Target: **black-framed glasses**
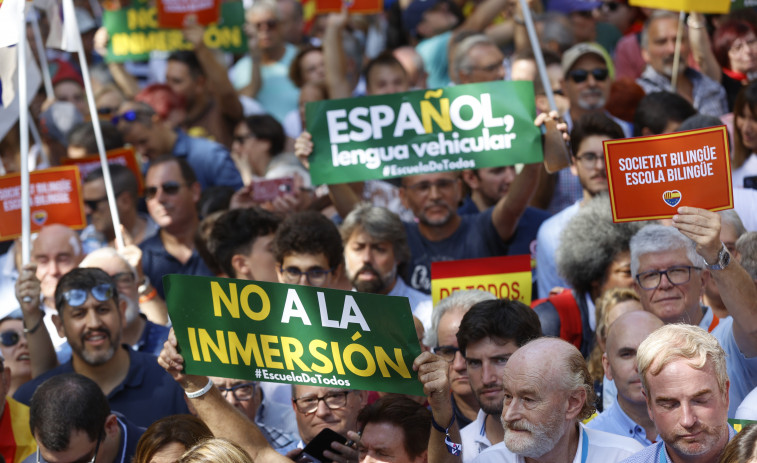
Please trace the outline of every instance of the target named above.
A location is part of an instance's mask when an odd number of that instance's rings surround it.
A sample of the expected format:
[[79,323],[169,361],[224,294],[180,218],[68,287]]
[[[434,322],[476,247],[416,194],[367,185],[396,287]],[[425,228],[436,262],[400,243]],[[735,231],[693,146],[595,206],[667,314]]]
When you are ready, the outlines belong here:
[[298,412],[305,415],[312,415],[317,411],[320,400],[331,410],[341,409],[346,406],[348,394],[354,391],[339,391],[337,392],[331,392],[319,397],[314,396],[294,398],[293,401]]
[[582,69],[577,69],[569,72],[568,77],[576,83],[581,83],[587,80],[590,73],[596,81],[603,81],[607,79],[609,75],[609,70],[601,68],[596,68],[589,71]]
[[291,267],[280,267],[280,271],[286,283],[291,284],[299,284],[302,276],[304,274],[309,285],[314,286],[320,286],[324,284],[328,274],[334,270],[332,269],[324,269],[317,266],[306,271],[303,271],[296,267]]
[[265,26],[265,29],[270,30],[275,29],[278,25],[278,20],[274,19],[270,19],[268,20],[252,23],[251,24],[257,29],[263,29],[263,26]]
[[584,168],[588,169],[593,168],[596,164],[598,160],[604,162],[605,159],[603,153],[588,152],[584,152],[579,156],[575,156],[576,161],[581,164]]
[[233,143],[244,144],[246,140],[251,139],[249,138],[254,138],[254,134],[247,134],[245,135],[237,135],[233,136],[232,141]]
[[97,209],[100,203],[101,203],[108,200],[107,196],[94,200],[83,200],[83,204],[93,211]]
[[254,396],[257,385],[255,382],[247,382],[235,385],[231,387],[224,387],[218,386],[219,390],[225,399],[227,392],[231,392],[234,398],[239,402],[251,400]]
[[443,192],[448,192],[453,188],[457,181],[456,179],[442,178],[444,179],[439,179],[433,182],[428,181],[424,181],[411,185],[405,187],[417,193],[425,194],[429,193],[432,187],[435,187],[438,191]]
[[139,113],[135,110],[129,110],[119,115],[115,116],[110,120],[113,125],[118,125],[120,121],[131,122],[135,122]]
[[603,2],[600,6],[600,10],[604,12],[615,12],[622,5],[618,2],[613,2],[609,1],[611,2]]
[[642,288],[647,290],[656,289],[660,284],[664,274],[672,285],[681,285],[690,281],[691,275],[691,270],[701,270],[700,267],[681,265],[683,266],[673,266],[664,270],[653,270],[637,274],[636,279],[638,283]]
[[76,288],[67,290],[63,293],[63,297],[70,307],[78,307],[86,302],[88,293],[92,295],[97,301],[105,302],[111,299],[114,293],[114,288],[112,284],[108,283],[103,283],[90,288],[89,290]]
[[19,342],[21,338],[21,334],[16,331],[12,330],[8,330],[0,333],[0,342],[3,346],[8,347],[15,346]]
[[474,70],[481,71],[489,73],[497,71],[500,69],[503,69],[503,63],[501,62],[497,62],[484,66],[472,66],[471,69]]
[[[70,463],[95,463],[96,461],[97,454],[99,450],[100,445],[103,439],[103,431],[101,431],[98,436],[94,451],[91,458],[87,457],[82,458]],[[46,460],[41,459],[40,448],[38,444],[36,454],[36,463],[46,463]]]
[[164,193],[171,196],[176,195],[184,184],[178,182],[172,181],[167,182],[159,186],[149,186],[145,188],[145,199],[153,199],[157,194],[160,188]]
[[449,345],[443,345],[441,346],[437,346],[432,348],[432,352],[445,360],[451,364],[455,359],[456,354],[461,350],[457,347]]

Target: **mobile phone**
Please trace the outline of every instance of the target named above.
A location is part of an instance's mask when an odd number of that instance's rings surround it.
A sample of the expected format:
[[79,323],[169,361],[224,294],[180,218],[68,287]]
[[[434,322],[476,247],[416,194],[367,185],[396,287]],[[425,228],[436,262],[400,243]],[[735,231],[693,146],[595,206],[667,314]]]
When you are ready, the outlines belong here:
[[294,183],[293,177],[281,177],[283,178],[271,179],[265,179],[254,181],[253,186],[252,199],[256,202],[268,202],[280,196],[293,191]]
[[744,189],[745,188],[757,189],[757,175],[755,176],[744,177],[743,182]]
[[306,445],[297,461],[299,463],[328,463],[332,461],[324,456],[323,454],[325,450],[333,451],[331,444],[335,441],[344,444],[347,442],[347,438],[329,428],[325,428]]

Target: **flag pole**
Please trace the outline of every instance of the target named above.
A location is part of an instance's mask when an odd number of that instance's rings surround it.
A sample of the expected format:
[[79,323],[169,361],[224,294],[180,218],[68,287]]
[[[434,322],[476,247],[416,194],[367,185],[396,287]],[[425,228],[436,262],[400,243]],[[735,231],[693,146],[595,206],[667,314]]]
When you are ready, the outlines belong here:
[[30,228],[30,186],[28,161],[29,145],[29,119],[27,77],[27,67],[26,54],[27,44],[26,29],[24,23],[19,29],[19,42],[17,46],[18,56],[18,79],[19,91],[18,96],[19,114],[21,161],[21,194],[22,264],[27,265],[30,260],[31,233]]
[[[88,105],[103,173],[103,177],[114,229],[116,246],[120,248],[124,246],[124,240],[121,232],[120,221],[116,204],[115,197],[102,135],[100,123],[95,105],[95,101],[91,83],[89,71],[84,52],[80,34],[78,32],[78,25],[76,19],[73,0],[63,0],[64,29],[70,27],[75,29],[76,33],[67,34],[74,40],[75,49],[78,54],[84,82]],[[67,35],[64,30],[64,37]]]
[[35,44],[40,63],[46,95],[48,99],[54,98],[54,94],[46,52],[38,21],[38,17],[39,13],[35,10],[30,14],[33,33],[34,34]]
[[684,25],[685,12],[680,10],[679,16],[677,32],[675,46],[674,56],[674,60],[671,79],[671,84],[673,93],[677,92],[678,75],[679,69],[680,55],[681,43]]

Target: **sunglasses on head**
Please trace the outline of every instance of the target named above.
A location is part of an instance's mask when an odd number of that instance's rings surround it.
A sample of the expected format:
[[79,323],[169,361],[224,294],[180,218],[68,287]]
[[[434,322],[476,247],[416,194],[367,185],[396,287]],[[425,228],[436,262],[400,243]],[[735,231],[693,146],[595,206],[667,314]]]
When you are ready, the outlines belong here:
[[3,346],[7,347],[11,347],[15,345],[19,342],[21,335],[17,331],[9,330],[4,332],[0,333],[0,342]]
[[77,288],[68,290],[63,293],[63,297],[70,307],[78,307],[86,302],[88,293],[92,295],[97,301],[105,302],[112,298],[114,289],[112,284],[108,283],[104,283],[93,287],[88,290],[86,289],[81,289]]
[[129,110],[119,115],[115,116],[110,120],[113,125],[118,125],[120,121],[131,122],[136,121],[137,117],[137,111],[133,110]]
[[157,194],[159,189],[162,189],[165,194],[170,195],[176,195],[179,191],[183,184],[178,182],[170,181],[166,182],[159,186],[150,186],[145,188],[145,195],[146,199],[150,199],[154,198]]
[[582,69],[573,70],[568,73],[568,77],[576,83],[580,83],[586,81],[590,73],[596,81],[604,81],[609,75],[608,69],[596,68],[589,71]]

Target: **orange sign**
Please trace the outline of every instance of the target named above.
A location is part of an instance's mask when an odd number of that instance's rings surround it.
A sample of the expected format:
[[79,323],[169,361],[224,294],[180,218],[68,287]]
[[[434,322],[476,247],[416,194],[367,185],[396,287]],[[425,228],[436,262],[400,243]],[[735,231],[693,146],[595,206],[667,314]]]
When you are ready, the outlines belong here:
[[[127,148],[120,148],[109,150],[106,154],[108,160],[108,164],[123,165],[127,167],[133,172],[136,177],[138,185],[138,194],[142,196],[144,185],[144,180],[133,147]],[[95,155],[77,159],[65,158],[61,160],[64,165],[74,165],[78,167],[82,179],[86,178],[89,173],[101,167],[100,159],[98,155]]]
[[336,12],[340,12],[343,3],[347,3],[349,13],[353,13],[370,14],[383,12],[383,0],[354,0],[350,1],[336,0],[315,0],[315,14],[320,14]]
[[172,28],[179,29],[184,27],[185,20],[187,16],[192,15],[196,17],[197,24],[205,26],[218,22],[220,15],[220,0],[157,0],[157,12],[158,26],[161,28]]
[[431,285],[432,301],[434,305],[455,291],[477,289],[490,292],[498,298],[506,298],[520,301],[528,305],[531,301],[532,284],[531,259],[530,255],[520,255],[450,261],[432,262],[431,269],[432,280]]
[[732,186],[726,126],[713,127],[669,134],[607,141],[603,142],[614,222],[661,219],[673,217],[680,206],[690,206],[716,211],[733,208]]
[[[82,201],[79,172],[75,167],[67,166],[35,171],[30,173],[30,199],[31,231],[35,232],[47,224],[62,224],[74,229],[80,229],[86,227],[86,221]],[[20,174],[16,173],[0,177],[0,240],[9,240],[21,235],[22,231],[21,218],[21,197]]]

